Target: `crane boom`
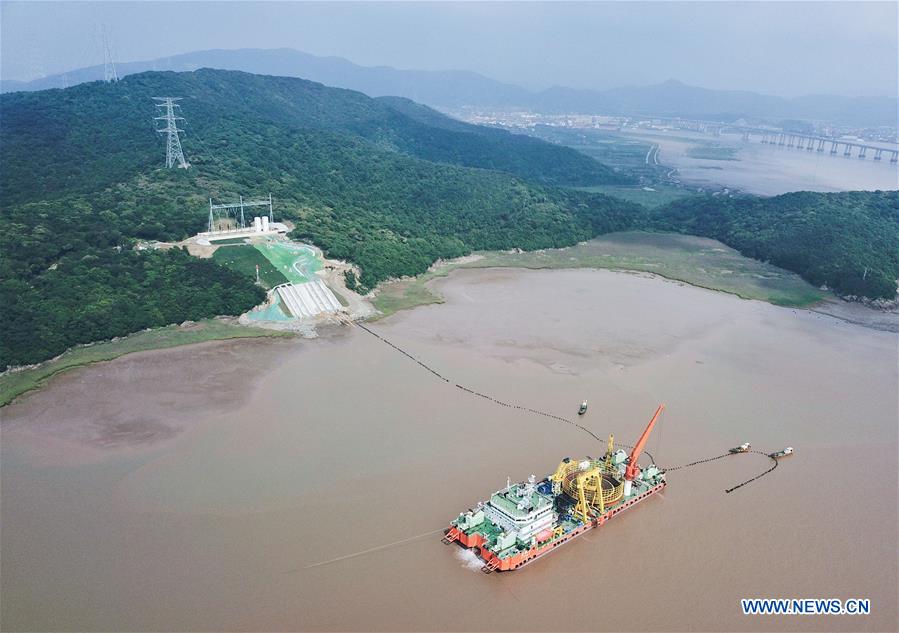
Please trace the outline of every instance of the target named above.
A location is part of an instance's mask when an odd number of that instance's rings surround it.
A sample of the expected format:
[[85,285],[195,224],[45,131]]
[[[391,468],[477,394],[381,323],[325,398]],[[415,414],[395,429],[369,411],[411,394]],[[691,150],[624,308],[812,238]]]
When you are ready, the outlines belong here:
[[630,455],[628,464],[625,473],[625,479],[629,481],[633,481],[639,472],[639,468],[637,464],[639,457],[658,418],[666,406],[662,403],[658,408],[634,447]]

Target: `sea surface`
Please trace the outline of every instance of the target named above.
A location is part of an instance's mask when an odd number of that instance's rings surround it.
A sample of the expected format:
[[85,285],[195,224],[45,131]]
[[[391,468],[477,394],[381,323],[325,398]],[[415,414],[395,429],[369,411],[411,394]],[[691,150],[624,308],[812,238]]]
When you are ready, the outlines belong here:
[[[2,630],[294,630],[547,631],[894,630],[897,619],[897,336],[811,312],[773,306],[643,275],[593,270],[460,270],[436,283],[448,302],[397,314],[368,327],[448,379],[448,383],[364,330],[346,325],[311,341],[250,340],[223,342],[135,354],[65,374],[0,412],[2,487]],[[512,480],[551,473],[562,457],[599,456],[605,447],[574,426],[502,406],[459,389],[457,383],[493,397],[573,419],[582,399],[591,406],[580,421],[600,436],[632,444],[660,402],[668,406],[647,447],[666,468],[720,454],[744,441],[763,451],[796,448],[772,473],[728,495],[724,490],[769,468],[770,459],[751,453],[671,472],[666,491],[519,571],[485,576],[470,553],[441,543],[439,530],[458,514]],[[869,616],[742,616],[739,600],[752,597],[870,598]]]

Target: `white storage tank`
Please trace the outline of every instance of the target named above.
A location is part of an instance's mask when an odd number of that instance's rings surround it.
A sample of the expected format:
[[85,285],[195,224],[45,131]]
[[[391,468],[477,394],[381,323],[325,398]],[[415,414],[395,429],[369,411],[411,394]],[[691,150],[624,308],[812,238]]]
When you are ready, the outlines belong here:
[[262,227],[261,218],[259,217],[254,217],[253,221],[254,225],[254,231],[256,232],[260,232],[262,231]]
[[269,219],[266,215],[261,218],[262,226],[262,231],[264,232],[268,232],[269,230]]

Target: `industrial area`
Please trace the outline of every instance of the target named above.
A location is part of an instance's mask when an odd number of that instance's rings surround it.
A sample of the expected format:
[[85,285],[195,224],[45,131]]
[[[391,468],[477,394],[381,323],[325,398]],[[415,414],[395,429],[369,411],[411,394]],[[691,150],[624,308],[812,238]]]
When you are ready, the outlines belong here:
[[[348,263],[336,261],[325,261],[322,251],[311,245],[292,241],[287,236],[293,226],[274,220],[274,203],[270,192],[265,198],[245,199],[241,194],[236,201],[217,203],[210,197],[206,230],[181,243],[192,255],[212,258],[245,274],[255,274],[256,283],[268,289],[266,302],[240,317],[239,321],[265,327],[288,328],[311,332],[308,326],[346,317],[355,318],[371,314],[373,308],[343,284],[343,272],[352,268]],[[155,97],[165,114],[155,118],[164,122],[164,127],[156,131],[166,136],[166,168],[190,168],[181,143],[179,121],[185,120],[180,115],[179,97]],[[229,258],[218,252],[223,249],[229,249],[235,257]],[[255,266],[255,271],[246,270],[247,265]]]
[[219,262],[246,273],[245,267],[249,264],[255,266],[256,283],[267,288],[268,294],[266,303],[245,314],[241,320],[256,325],[288,326],[299,323],[308,324],[346,315],[350,304],[346,298],[340,299],[330,285],[335,285],[340,296],[351,293],[340,281],[343,275],[329,274],[348,265],[341,262],[326,262],[321,250],[311,245],[292,241],[287,236],[292,227],[287,224],[274,221],[273,201],[270,193],[266,199],[245,200],[241,195],[236,202],[215,204],[210,198],[207,230],[198,234],[189,240],[196,255],[219,258],[215,251],[225,249],[239,255],[233,260],[223,257]]

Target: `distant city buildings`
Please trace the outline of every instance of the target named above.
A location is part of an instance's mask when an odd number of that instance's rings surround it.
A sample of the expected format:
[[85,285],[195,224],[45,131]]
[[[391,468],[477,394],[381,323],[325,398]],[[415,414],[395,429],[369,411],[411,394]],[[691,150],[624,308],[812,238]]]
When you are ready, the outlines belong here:
[[[626,129],[640,129],[664,131],[683,130],[700,131],[731,126],[776,131],[789,131],[787,122],[777,122],[742,119],[736,121],[722,122],[640,116],[631,117],[615,115],[574,113],[558,114],[546,114],[525,110],[492,110],[469,106],[460,108],[444,110],[445,114],[470,123],[510,129],[528,130],[540,126],[618,131]],[[824,138],[850,141],[895,144],[899,143],[897,129],[888,127],[862,128],[811,122],[803,125],[805,134]]]

